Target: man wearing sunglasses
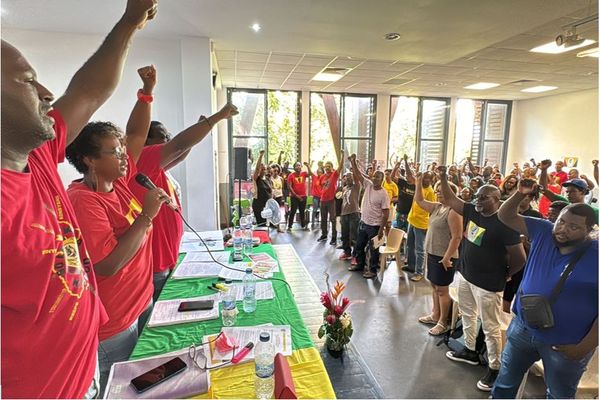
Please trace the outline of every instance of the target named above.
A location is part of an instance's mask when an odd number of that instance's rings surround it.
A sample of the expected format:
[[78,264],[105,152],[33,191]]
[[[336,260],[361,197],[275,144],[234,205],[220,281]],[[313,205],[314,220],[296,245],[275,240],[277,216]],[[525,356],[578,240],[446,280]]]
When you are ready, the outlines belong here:
[[438,172],[440,177],[442,192],[449,205],[454,211],[463,216],[464,231],[462,243],[460,271],[464,279],[460,281],[458,292],[459,308],[462,315],[462,321],[466,347],[458,351],[447,351],[448,359],[473,365],[479,365],[479,355],[475,350],[477,331],[477,317],[481,319],[488,354],[489,364],[487,374],[477,382],[477,387],[483,391],[491,391],[499,370],[502,347],[500,324],[503,289],[508,278],[523,268],[525,261],[525,252],[518,233],[499,221],[497,214],[500,204],[500,190],[492,185],[485,185],[479,188],[475,195],[474,204],[466,203],[457,197],[449,186],[445,167],[439,167]]

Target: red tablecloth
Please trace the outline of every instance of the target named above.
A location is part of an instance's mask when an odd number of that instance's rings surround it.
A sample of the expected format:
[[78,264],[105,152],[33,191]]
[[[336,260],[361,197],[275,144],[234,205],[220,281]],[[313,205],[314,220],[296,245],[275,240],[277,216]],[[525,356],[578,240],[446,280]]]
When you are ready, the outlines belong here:
[[261,240],[261,244],[264,243],[271,243],[271,240],[269,235],[267,231],[253,231],[253,237],[258,238]]

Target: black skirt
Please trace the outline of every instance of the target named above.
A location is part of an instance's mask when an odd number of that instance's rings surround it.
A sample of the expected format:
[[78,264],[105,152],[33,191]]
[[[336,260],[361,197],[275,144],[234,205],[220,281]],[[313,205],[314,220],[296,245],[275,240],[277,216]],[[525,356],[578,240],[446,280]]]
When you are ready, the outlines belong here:
[[453,268],[446,270],[440,261],[444,258],[427,253],[427,279],[433,284],[437,286],[449,286],[453,281],[454,275],[456,271],[458,264],[458,259],[451,259],[452,264]]

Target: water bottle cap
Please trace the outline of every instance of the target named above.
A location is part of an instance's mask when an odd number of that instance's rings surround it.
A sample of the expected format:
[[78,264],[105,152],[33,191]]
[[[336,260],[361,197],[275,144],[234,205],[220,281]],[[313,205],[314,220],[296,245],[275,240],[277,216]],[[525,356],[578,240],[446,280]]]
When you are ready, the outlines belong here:
[[245,273],[246,271],[246,274],[252,273],[253,272],[252,268],[248,268],[250,267],[246,268]]
[[268,342],[270,339],[270,334],[267,332],[264,332],[260,333],[260,341],[263,342]]

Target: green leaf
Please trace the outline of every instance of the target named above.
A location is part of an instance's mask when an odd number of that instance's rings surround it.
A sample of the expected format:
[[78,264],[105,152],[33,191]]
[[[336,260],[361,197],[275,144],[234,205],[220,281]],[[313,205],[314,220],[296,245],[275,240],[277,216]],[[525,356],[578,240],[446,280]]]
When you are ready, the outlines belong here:
[[322,338],[325,334],[326,327],[324,326],[326,325],[321,325],[318,331],[318,338]]

